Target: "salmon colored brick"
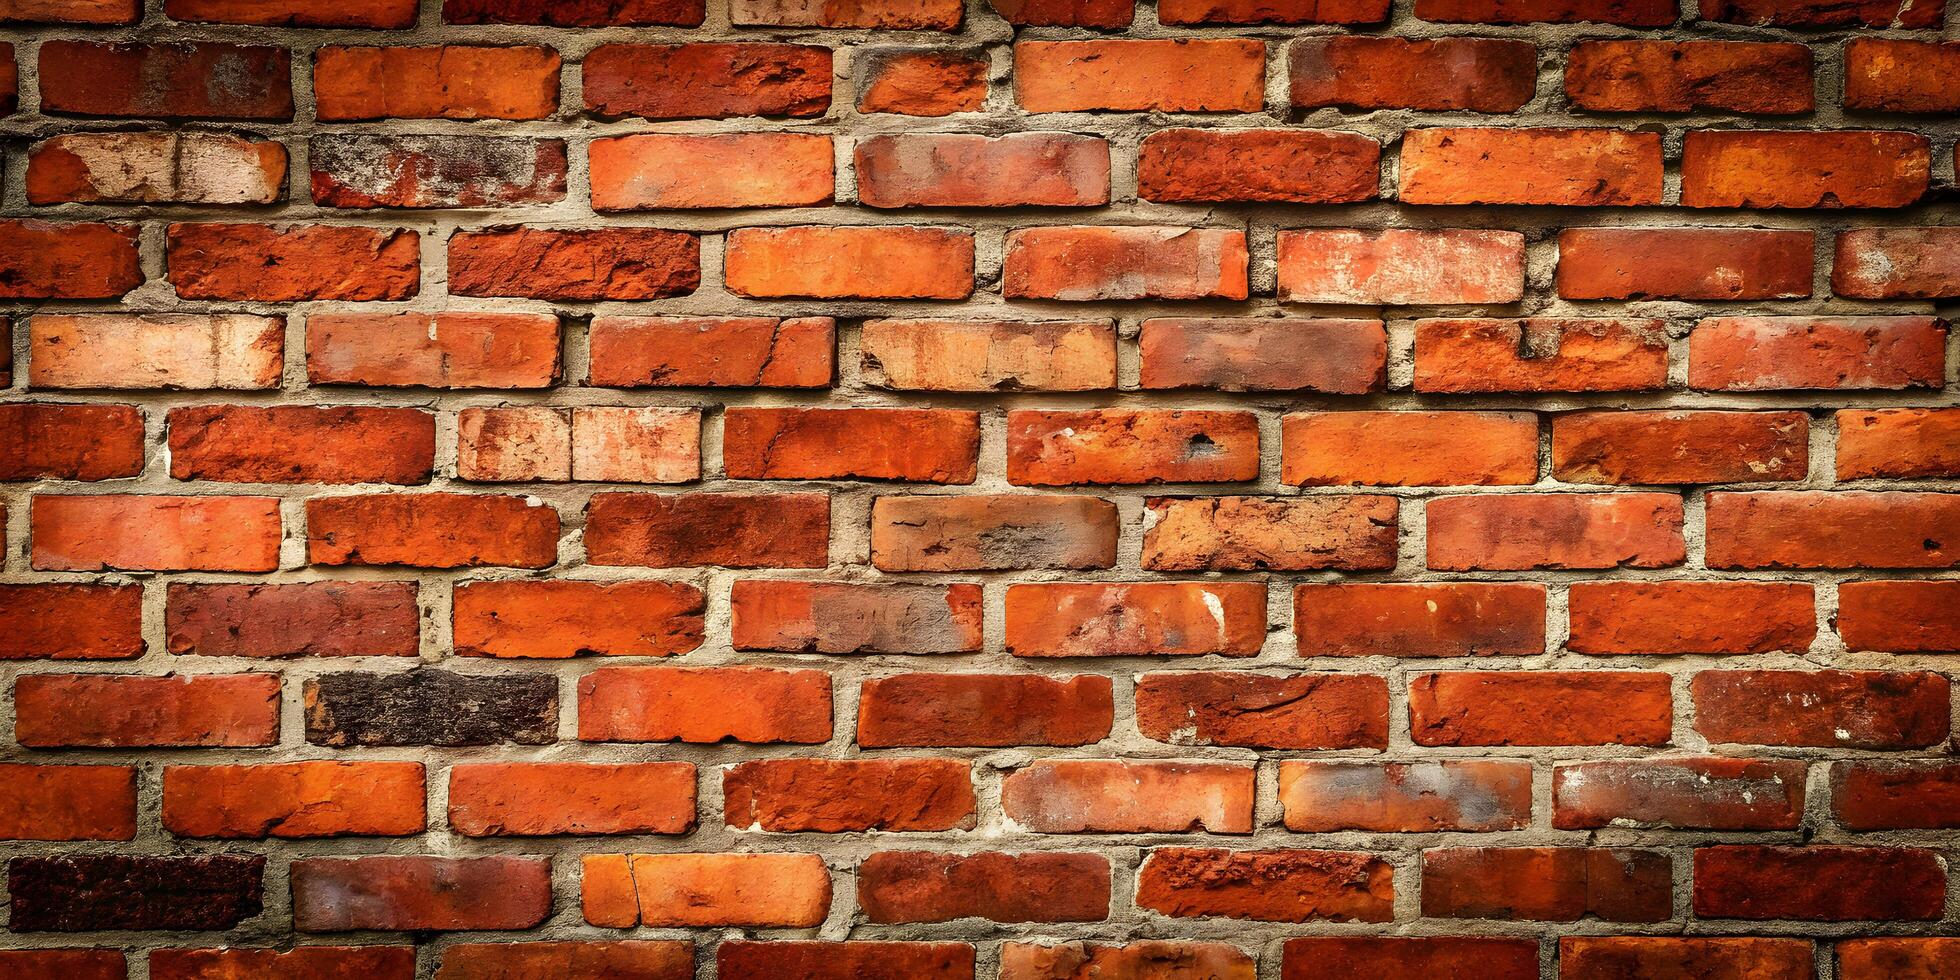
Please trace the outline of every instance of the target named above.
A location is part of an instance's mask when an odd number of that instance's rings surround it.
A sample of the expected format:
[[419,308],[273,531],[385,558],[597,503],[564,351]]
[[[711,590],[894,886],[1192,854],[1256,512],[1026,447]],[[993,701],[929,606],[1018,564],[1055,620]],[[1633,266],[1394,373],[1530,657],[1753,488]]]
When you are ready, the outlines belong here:
[[1809,650],[1818,630],[1812,585],[1808,583],[1706,581],[1702,582],[1576,582],[1568,588],[1569,628],[1567,648],[1576,653],[1614,655],[1803,653]]
[[1085,495],[922,495],[876,498],[871,510],[871,563],[884,571],[977,571],[1046,568],[1088,569],[1114,566],[1120,525],[1116,506],[1107,500]]
[[1854,651],[1874,650],[1897,653],[1936,653],[1960,651],[1960,604],[1960,583],[1926,581],[1869,581],[1841,583],[1836,626],[1846,646]]
[[1814,233],[1807,231],[1717,229],[1575,228],[1560,232],[1557,289],[1562,298],[1588,300],[1624,299],[1747,300],[1804,298],[1811,294]]
[[61,135],[36,144],[29,159],[26,182],[29,203],[39,205],[67,203],[172,203],[202,205],[261,205],[278,203],[285,185],[289,159],[284,144],[219,134],[180,133],[76,134]]
[[1788,830],[1798,827],[1805,806],[1807,763],[1788,759],[1761,760],[1721,756],[1667,756],[1636,760],[1616,760],[1563,764],[1553,768],[1553,826],[1563,830],[1614,827],[1655,827],[1720,830]]
[[1710,670],[1696,674],[1689,685],[1696,709],[1695,728],[1712,743],[1813,746],[1838,748],[1891,749],[1923,747],[1946,740],[1951,725],[1948,681],[1943,675],[1927,672],[1838,671]]
[[1320,936],[1289,939],[1283,943],[1281,980],[1309,980],[1325,971],[1362,980],[1384,980],[1406,976],[1447,976],[1453,973],[1483,977],[1493,980],[1532,980],[1539,975],[1537,943],[1530,939],[1482,936],[1340,936]]
[[136,226],[119,224],[45,222],[36,220],[0,220],[0,300],[73,300],[118,298],[142,285],[145,277],[140,267]]
[[1866,920],[1925,920],[1939,918],[1948,891],[1944,863],[1931,849],[1882,847],[1730,845],[1698,848],[1694,853],[1692,909],[1700,918],[1752,920],[1781,919],[1835,922]]
[[829,203],[834,189],[833,152],[831,136],[788,133],[739,133],[705,136],[650,134],[595,139],[588,145],[592,206],[596,211],[809,206]]
[[1933,980],[1960,968],[1960,941],[1945,937],[1890,937],[1841,941],[1835,945],[1837,957],[1836,975],[1846,980],[1878,980],[1883,977],[1898,980]]
[[1912,316],[1865,316],[1813,317],[1740,316],[1703,319],[1689,336],[1689,385],[1697,389],[1739,391],[1896,389],[1938,387],[1944,383],[1945,320]]
[[839,759],[770,759],[745,762],[723,770],[724,820],[730,828],[776,832],[930,832],[972,828],[976,820],[976,801],[969,764],[960,760],[921,758]]
[[1097,675],[1059,677],[1025,674],[1000,675],[907,673],[863,681],[855,739],[862,747],[998,747],[1018,745],[1079,746],[1096,742],[1110,735],[1113,722],[1112,684],[1108,677]]
[[985,104],[990,66],[984,53],[975,50],[898,47],[868,47],[856,49],[853,62],[856,81],[856,109],[861,113],[885,113],[926,117],[939,117],[981,110]]
[[1801,980],[1814,975],[1813,944],[1807,939],[1733,937],[1614,936],[1561,937],[1558,950],[1562,980],[1596,976],[1691,976],[1697,973],[1718,977],[1748,977],[1752,980]]
[[434,467],[436,432],[435,415],[416,409],[338,407],[215,405],[173,409],[166,415],[172,479],[238,483],[417,484],[428,482]]
[[1599,112],[1691,112],[1700,110],[1769,115],[1791,115],[1809,112],[1815,107],[1812,52],[1803,44],[1736,41],[1688,41],[1616,40],[1580,42],[1568,52],[1564,78],[1565,95],[1579,108]]
[[755,298],[964,299],[973,292],[975,247],[972,232],[939,227],[805,227],[740,228],[728,233],[724,269],[726,287],[737,295]]
[[920,851],[881,851],[868,856],[857,866],[857,905],[872,923],[942,922],[971,917],[1000,922],[1098,922],[1108,915],[1112,882],[1108,860],[1099,854],[1059,852],[946,854]]
[[865,321],[860,332],[861,375],[872,385],[899,390],[963,392],[1105,390],[1117,386],[1117,334],[1112,322],[1099,320],[1038,322],[895,319]]
[[1364,394],[1380,390],[1386,381],[1387,341],[1382,321],[1350,319],[1206,319],[1154,318],[1143,321],[1139,342],[1141,361],[1139,383],[1145,389],[1210,388],[1222,391],[1305,391],[1332,394]]
[[1246,657],[1259,653],[1265,634],[1265,588],[1262,582],[1166,583],[1116,584],[1021,584],[1010,586],[1006,596],[1006,644],[1008,652],[1021,657],[1056,657],[1215,654]]
[[1142,567],[1155,571],[1210,571],[1343,569],[1360,571],[1391,569],[1396,565],[1399,504],[1393,497],[1356,495],[1278,499],[1239,497],[1146,499]]
[[1014,133],[996,137],[954,134],[879,134],[859,141],[853,152],[859,204],[876,208],[941,207],[1094,206],[1109,202],[1110,150],[1106,140],[1063,133]]
[[[104,840],[125,841],[135,838],[137,807],[136,770],[131,766],[0,764],[0,840],[18,841],[35,840],[60,841]],[[6,962],[0,959],[0,976],[6,976]]]
[[[975,947],[963,942],[809,941],[779,940],[771,941],[725,940],[716,947],[716,975],[723,980],[768,980],[775,977],[794,976],[815,980],[842,980],[886,974],[941,980],[974,980]],[[687,980],[693,965],[689,959],[687,972],[670,980]]]
[[830,675],[820,670],[778,670],[750,667],[721,668],[601,668],[583,676],[578,683],[578,737],[584,741],[717,743],[726,740],[757,743],[786,742],[820,745],[832,736]]
[[[508,24],[571,27],[649,26],[665,25],[695,27],[704,21],[705,3],[701,0],[443,0],[442,19],[445,24]],[[630,944],[626,947],[658,944]],[[444,980],[455,980],[445,974]]]
[[1250,833],[1253,826],[1254,768],[1226,763],[1076,760],[1039,760],[1006,776],[1001,785],[1003,814],[1013,827],[1038,833],[1153,833],[1199,831],[1211,833]]
[[1341,36],[1298,39],[1288,46],[1290,100],[1296,110],[1330,106],[1364,109],[1393,108],[1508,113],[1521,108],[1534,94],[1537,72],[1537,51],[1530,41],[1459,37],[1419,40],[1390,37]]
[[1147,135],[1139,146],[1137,167],[1138,195],[1147,200],[1167,202],[1282,202],[1315,204],[1359,202],[1377,197],[1381,148],[1374,139],[1357,134],[1327,131],[1163,129]]
[[132,571],[204,571],[269,572],[278,568],[282,525],[277,499],[265,497],[106,495],[84,496],[37,495],[32,498],[32,567],[38,570],[71,571],[125,570]]
[[1411,735],[1416,744],[1428,746],[1570,745],[1662,746],[1670,741],[1672,712],[1668,674],[1637,672],[1532,672],[1451,672],[1416,675],[1410,682],[1409,697]]
[[1657,205],[1662,202],[1663,167],[1660,134],[1603,128],[1559,129],[1438,128],[1405,130],[1401,155],[1399,199],[1408,204],[1461,204],[1611,206]]
[[822,568],[828,564],[830,521],[829,497],[824,494],[734,494],[696,493],[668,495],[621,493],[595,493],[587,509],[585,534],[586,560],[594,565],[637,565],[651,567]]
[[20,403],[0,406],[0,482],[42,479],[92,481],[139,476],[143,469],[143,417],[135,407],[120,405],[71,405]]
[[641,227],[610,227],[586,230],[562,230],[524,226],[505,226],[475,231],[459,231],[447,240],[451,292],[461,296],[512,297],[568,301],[647,300],[692,294],[701,283],[700,244],[697,236],[683,232]]
[[141,17],[141,0],[17,0],[0,14],[0,23],[22,23],[116,25],[133,23]]
[[392,387],[530,389],[548,387],[556,381],[560,370],[558,317],[547,314],[512,313],[316,314],[308,318],[306,328],[306,371],[311,384]]
[[603,118],[638,117],[654,119],[714,119],[759,116],[811,117],[824,115],[832,100],[832,52],[829,48],[806,45],[751,43],[701,43],[672,45],[605,44],[588,52],[581,66],[586,112]]
[[1305,833],[1350,831],[1407,832],[1516,830],[1529,826],[1532,812],[1531,770],[1528,763],[1497,760],[1453,760],[1407,763],[1285,761],[1280,764],[1278,794],[1288,830]]
[[166,16],[178,21],[228,23],[275,27],[286,26],[294,27],[399,29],[412,27],[416,23],[418,6],[415,0],[358,0],[325,8],[302,0],[274,0],[270,3],[251,0],[166,0],[164,7]]
[[1619,411],[1563,413],[1552,419],[1552,474],[1561,481],[1590,484],[1679,484],[1802,480],[1808,474],[1809,417],[1799,412]]
[[1844,102],[1846,108],[1888,112],[1933,113],[1960,111],[1960,86],[1954,82],[1954,74],[1960,71],[1960,44],[1866,38],[1854,38],[1845,45],[1845,79]]
[[1840,825],[1855,831],[1906,829],[1951,829],[1960,819],[1960,770],[1944,760],[1841,761],[1831,766],[1830,788],[1833,816]]
[[960,0],[836,0],[822,4],[812,4],[798,0],[731,0],[731,22],[740,26],[759,26],[954,31],[961,25],[964,7]]
[[284,121],[294,118],[291,53],[286,47],[208,43],[100,43],[83,40],[49,40],[39,48],[38,67],[42,112],[86,117]]
[[482,581],[457,584],[452,599],[454,648],[457,655],[505,658],[561,658],[592,654],[607,656],[665,656],[685,653],[700,647],[704,637],[705,597],[697,587],[683,583],[636,581],[606,583],[574,581]]
[[1417,321],[1414,386],[1417,392],[1458,393],[1501,392],[1524,393],[1655,390],[1667,384],[1669,338],[1661,321],[1642,319],[1580,319],[1532,318],[1518,320],[1478,319]]
[[1119,29],[1130,27],[1135,17],[1135,0],[989,0],[989,6],[1012,25],[1019,26],[1065,26]]
[[1672,916],[1672,859],[1664,852],[1601,848],[1561,847],[1512,848],[1474,847],[1425,850],[1421,878],[1423,912],[1426,917],[1539,921],[1575,921],[1589,917],[1610,922],[1659,922]]
[[1699,7],[1700,18],[1705,21],[1761,26],[1767,25],[1796,28],[1855,27],[1923,29],[1941,25],[1945,9],[1944,1],[1923,6],[1899,0],[1865,0],[1849,5],[1806,0],[1701,0]]
[[276,744],[279,731],[280,676],[276,674],[172,676],[24,674],[14,682],[15,735],[21,746],[37,748],[261,747]]
[[1390,4],[1387,0],[1165,0],[1158,5],[1158,21],[1166,25],[1235,24],[1380,24],[1388,19]]
[[1351,921],[1380,922],[1391,919],[1394,896],[1391,865],[1373,855],[1353,852],[1308,850],[1270,850],[1262,851],[1164,847],[1151,850],[1138,871],[1136,902],[1139,908],[1174,918],[1210,917],[1271,922]]
[[1832,292],[1840,297],[1864,299],[1942,298],[1960,296],[1960,239],[1960,230],[1945,228],[1862,228],[1844,231],[1837,237],[1832,279]]
[[428,568],[499,566],[543,569],[557,562],[558,514],[548,505],[521,497],[434,493],[315,498],[306,503],[308,563],[319,565],[404,565]]
[[162,820],[165,828],[178,837],[239,839],[336,837],[349,835],[404,836],[421,833],[426,828],[424,766],[417,762],[346,762],[322,761],[249,765],[169,766],[163,770]]
[[1057,944],[1003,943],[1001,947],[1001,980],[1085,980],[1102,977],[1159,977],[1165,980],[1256,980],[1256,963],[1250,955],[1230,943],[1157,940],[1139,940],[1118,946],[1077,942]]
[[1925,136],[1903,132],[1817,131],[1767,132],[1699,130],[1686,134],[1681,165],[1681,205],[1699,208],[1827,208],[1850,207],[1895,208],[1911,204],[1927,193],[1930,165],[1930,146]]
[[689,762],[650,762],[603,764],[537,762],[458,764],[451,769],[448,791],[448,822],[455,831],[469,837],[624,834],[681,834],[695,825],[696,767]]
[[1706,562],[1709,568],[1894,568],[1943,569],[1960,563],[1960,495],[1935,493],[1844,491],[1832,492],[1768,491],[1751,493],[1709,493],[1706,504]]
[[963,584],[947,586],[739,580],[731,587],[729,640],[735,649],[828,654],[945,654],[979,652],[982,642],[982,603],[979,585]]
[[312,656],[416,656],[420,648],[420,612],[416,582],[318,582],[277,584],[172,583],[167,588],[164,615],[166,646],[175,655],[259,657]]
[[142,634],[142,585],[35,583],[0,586],[0,661],[32,659],[118,659],[139,656],[147,649]]
[[405,47],[327,47],[315,51],[313,73],[317,117],[323,121],[348,122],[386,119],[535,120],[550,117],[558,108],[560,57],[554,49],[538,46],[481,47],[459,46]]
[[1546,589],[1535,583],[1344,583],[1298,585],[1294,593],[1294,627],[1300,656],[1441,656],[1530,655],[1545,652]]
[[588,384],[606,387],[706,387],[823,388],[832,384],[836,322],[830,317],[618,317],[595,317],[589,332],[591,374]]
[[1211,745],[1287,749],[1327,749],[1382,748],[1387,744],[1388,689],[1381,677],[1337,674],[1270,676],[1230,671],[1144,674],[1136,679],[1136,720],[1139,731],[1148,739],[1182,745]]
[[545,859],[510,856],[454,858],[379,855],[354,858],[308,858],[292,862],[291,877],[294,928],[303,932],[386,931],[517,930],[532,928],[545,920],[552,910],[551,862]]
[[245,224],[173,224],[169,226],[168,258],[169,278],[180,298],[266,302],[407,300],[417,295],[420,288],[419,234],[406,230],[307,225],[278,226]]
[[1400,305],[1503,304],[1517,301],[1524,294],[1524,237],[1517,232],[1466,230],[1427,231],[1403,229],[1302,229],[1278,232],[1279,299],[1289,302],[1370,305]]
[[1259,40],[1229,39],[1021,41],[1013,49],[1015,101],[1030,113],[1089,111],[1256,112],[1263,106],[1265,47]]
[[1002,294],[1011,299],[1050,299],[1063,301],[1245,299],[1248,295],[1246,234],[1236,230],[1158,226],[1058,227],[1017,229],[1008,233],[1002,278]]
[[972,411],[921,409],[812,409],[739,407],[726,410],[723,435],[724,470],[729,479],[875,479],[957,484],[973,483],[977,469],[979,446],[978,414]]
[[1083,411],[1012,411],[1008,417],[1008,481],[1019,486],[1050,486],[1084,484],[1214,483],[1256,480],[1259,470],[1259,437],[1255,417],[1246,412],[1107,409]]
[[1291,413],[1282,417],[1282,483],[1305,486],[1436,486],[1530,484],[1538,478],[1538,420],[1530,413],[1476,412],[1342,412]]
[[1662,568],[1681,564],[1685,558],[1683,499],[1668,493],[1601,494],[1460,495],[1431,500],[1427,507],[1429,568],[1441,570],[1487,570]]
[[568,413],[554,408],[469,408],[456,413],[456,474],[458,479],[477,482],[569,481],[571,468],[571,421]]
[[1421,20],[1450,23],[1528,24],[1533,23],[1601,23],[1637,27],[1665,27],[1674,24],[1679,16],[1678,7],[1661,0],[1419,0],[1413,12]]
[[581,876],[584,918],[599,927],[674,926],[810,927],[822,923],[831,901],[831,880],[821,858],[813,854],[776,853],[754,854],[596,854],[584,856]]
[[416,970],[415,949],[411,946],[366,945],[362,946],[297,946],[287,951],[242,948],[152,949],[148,961],[151,980],[214,980],[234,976],[266,975],[306,980],[331,980],[336,977],[356,976],[384,980],[411,980]]

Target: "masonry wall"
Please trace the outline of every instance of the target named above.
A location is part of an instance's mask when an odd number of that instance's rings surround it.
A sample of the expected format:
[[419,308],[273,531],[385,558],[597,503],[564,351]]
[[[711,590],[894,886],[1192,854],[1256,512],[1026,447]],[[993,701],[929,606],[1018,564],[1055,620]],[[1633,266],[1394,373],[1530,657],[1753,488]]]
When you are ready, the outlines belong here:
[[1954,179],[1960,16],[1919,0],[1158,0],[361,0],[0,0],[0,506],[0,835],[7,866],[0,978],[1134,980],[1530,977],[1874,980],[1960,976],[1950,861],[1960,808],[1949,674],[1960,645],[1960,350],[1942,317],[1960,297]]

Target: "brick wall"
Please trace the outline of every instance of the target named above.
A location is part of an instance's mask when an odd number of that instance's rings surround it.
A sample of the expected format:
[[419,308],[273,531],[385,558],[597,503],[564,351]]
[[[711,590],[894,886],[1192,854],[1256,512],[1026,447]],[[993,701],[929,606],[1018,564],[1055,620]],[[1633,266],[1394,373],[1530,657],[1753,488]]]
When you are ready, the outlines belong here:
[[1915,0],[1157,0],[332,0],[0,0],[0,328],[0,831],[7,863],[0,978],[500,980],[1619,978],[1887,980],[1960,976],[1948,863],[1960,817],[1949,677],[1960,642],[1960,351],[1942,318],[1960,298],[1958,14]]

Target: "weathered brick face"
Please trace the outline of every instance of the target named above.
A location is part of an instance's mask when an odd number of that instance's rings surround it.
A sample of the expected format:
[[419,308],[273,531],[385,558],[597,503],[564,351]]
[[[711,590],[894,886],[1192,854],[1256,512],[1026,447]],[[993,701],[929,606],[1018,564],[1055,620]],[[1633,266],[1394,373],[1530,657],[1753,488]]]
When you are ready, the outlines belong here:
[[1960,2],[1901,0],[0,0],[0,960],[0,980],[1920,980],[1960,977],[1955,699],[1960,613]]

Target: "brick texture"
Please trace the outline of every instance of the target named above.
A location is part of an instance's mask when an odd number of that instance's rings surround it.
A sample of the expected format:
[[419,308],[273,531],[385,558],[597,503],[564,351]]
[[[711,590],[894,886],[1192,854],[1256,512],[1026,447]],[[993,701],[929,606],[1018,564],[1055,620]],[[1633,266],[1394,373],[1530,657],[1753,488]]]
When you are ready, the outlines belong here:
[[0,980],[1452,980],[1919,980],[1960,974],[1960,909],[1948,886],[1960,811],[1953,685],[1960,660],[1960,9],[1943,0],[0,0]]

